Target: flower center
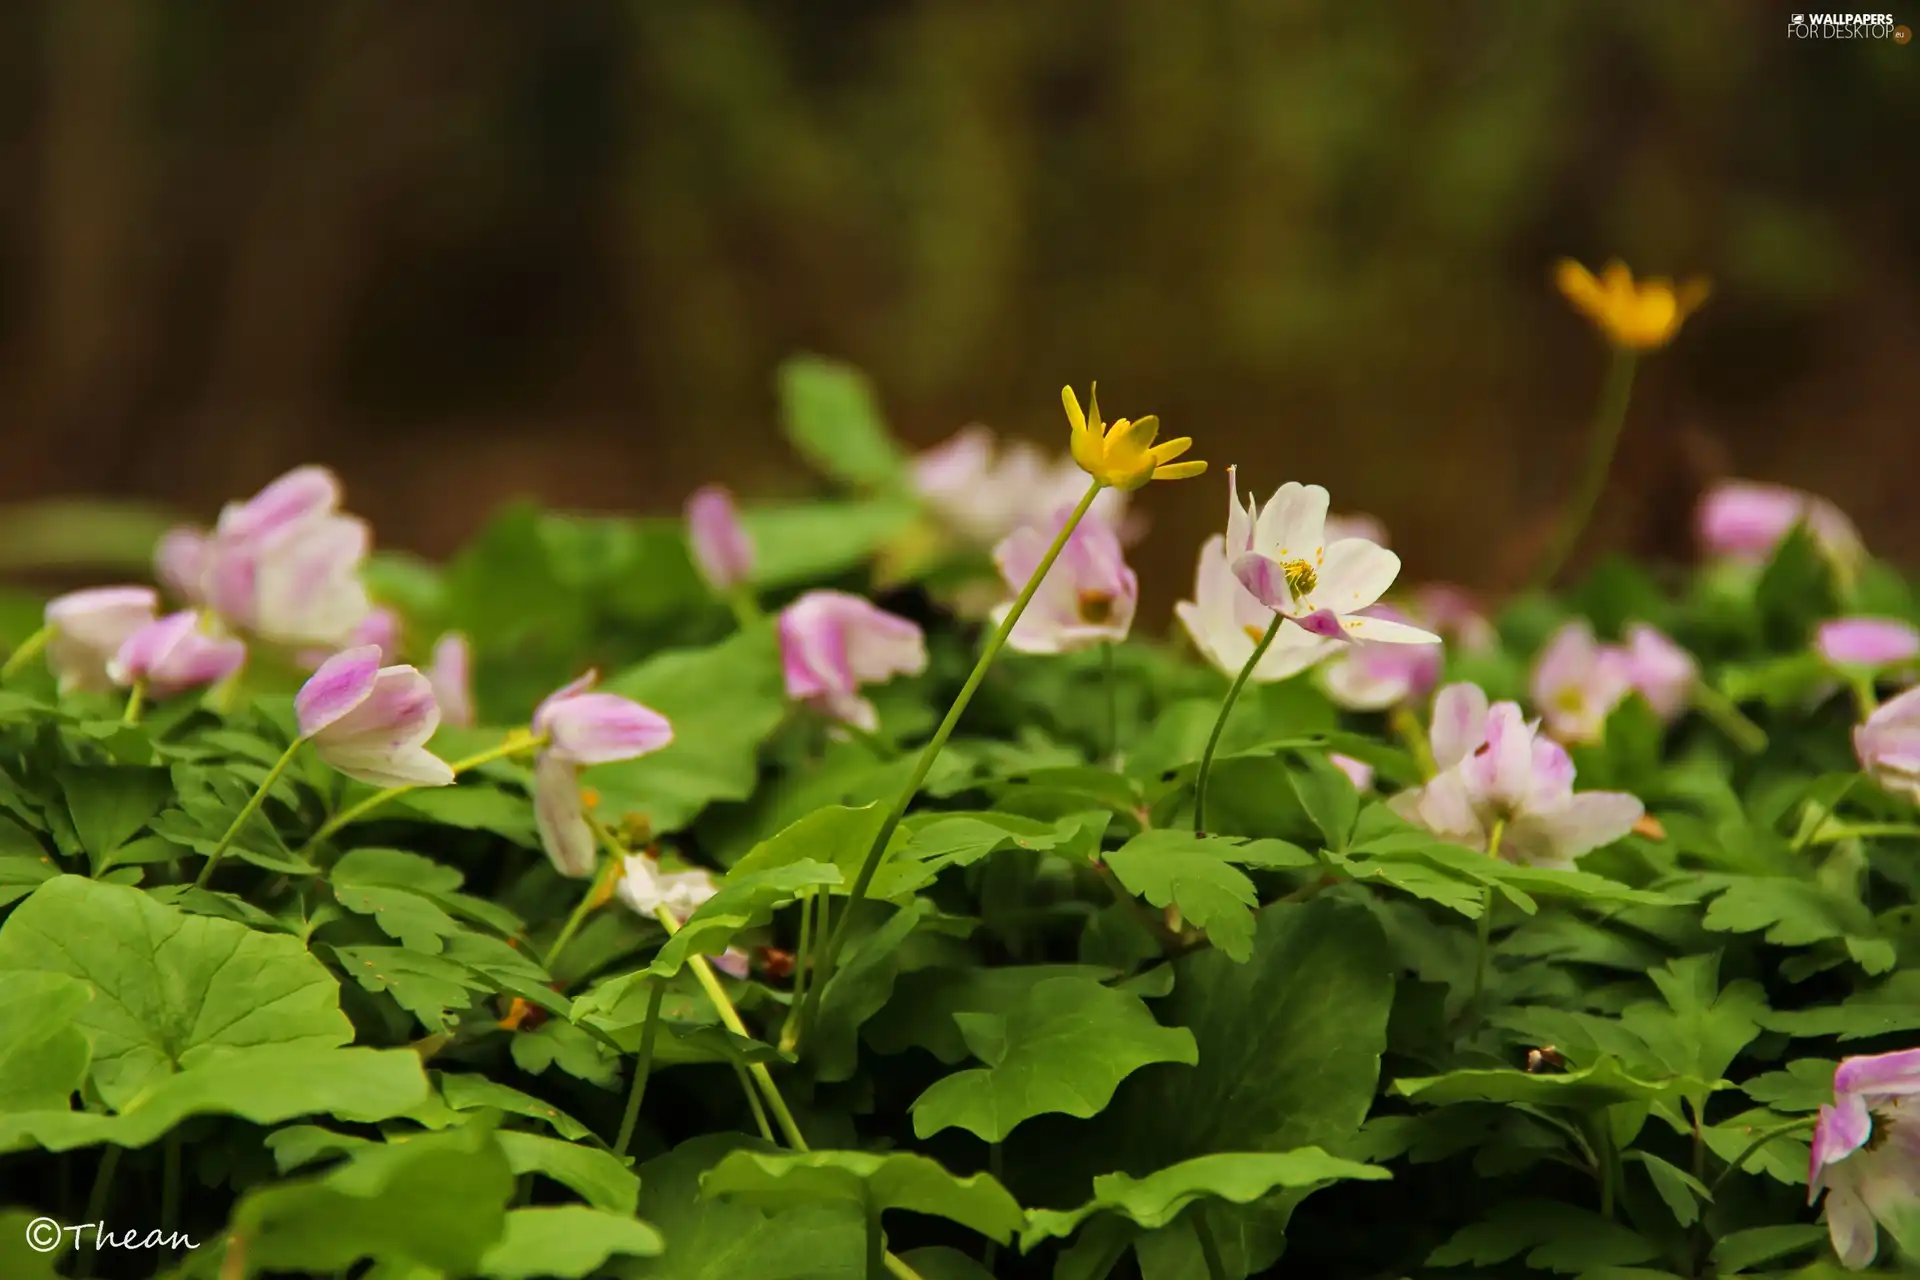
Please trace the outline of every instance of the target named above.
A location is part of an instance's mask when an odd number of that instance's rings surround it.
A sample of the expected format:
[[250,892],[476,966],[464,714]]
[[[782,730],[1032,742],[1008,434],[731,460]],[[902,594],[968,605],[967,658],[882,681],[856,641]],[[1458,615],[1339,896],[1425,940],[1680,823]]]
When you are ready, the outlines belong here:
[[1282,563],[1284,577],[1289,589],[1297,599],[1311,593],[1317,585],[1317,575],[1311,564],[1304,559],[1293,559]]
[[1557,709],[1570,714],[1579,714],[1585,709],[1585,699],[1581,690],[1576,686],[1569,686],[1554,696],[1553,703]]
[[1893,1118],[1884,1112],[1876,1111],[1873,1116],[1869,1134],[1861,1149],[1867,1152],[1875,1151],[1885,1144],[1893,1129]]
[[1081,621],[1089,625],[1104,625],[1112,620],[1114,609],[1114,597],[1109,593],[1097,591],[1081,591],[1078,595],[1078,610]]

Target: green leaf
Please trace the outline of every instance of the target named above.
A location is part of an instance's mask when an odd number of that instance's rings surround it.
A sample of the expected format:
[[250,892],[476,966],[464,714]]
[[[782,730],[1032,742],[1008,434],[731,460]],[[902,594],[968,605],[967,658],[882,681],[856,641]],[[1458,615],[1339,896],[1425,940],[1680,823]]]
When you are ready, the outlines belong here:
[[[1762,1174],[1791,1186],[1806,1185],[1809,1166],[1809,1143],[1805,1134],[1789,1132],[1776,1136],[1747,1158],[1742,1167],[1743,1172]],[[1739,1114],[1702,1129],[1702,1136],[1710,1150],[1722,1160],[1730,1162],[1747,1152],[1752,1143],[1768,1130],[1778,1128],[1787,1122],[1787,1118],[1762,1107]]]
[[771,1214],[749,1204],[705,1197],[700,1191],[699,1175],[731,1151],[771,1149],[739,1134],[717,1133],[694,1138],[641,1166],[640,1216],[666,1225],[666,1249],[662,1256],[628,1265],[626,1274],[641,1280],[865,1280],[866,1222],[863,1213],[845,1204],[809,1205]]
[[[0,906],[6,906],[26,896],[39,886],[60,873],[50,857],[42,852],[0,854]],[[0,817],[0,831],[4,831],[6,820]]]
[[[73,1244],[74,1237],[69,1234],[55,1238],[49,1233],[29,1238],[28,1227],[37,1220],[44,1220],[44,1216],[31,1209],[0,1209],[0,1274],[11,1280],[60,1280],[60,1273],[55,1269]],[[53,1240],[53,1247],[44,1253],[26,1242],[31,1238]]]
[[1442,1106],[1466,1102],[1488,1102],[1552,1109],[1593,1111],[1624,1102],[1650,1102],[1667,1096],[1672,1086],[1665,1082],[1650,1082],[1629,1076],[1614,1057],[1603,1056],[1583,1070],[1560,1073],[1535,1073],[1503,1068],[1459,1070],[1435,1077],[1398,1079],[1392,1084],[1393,1092],[1425,1104]]
[[671,745],[639,759],[597,766],[583,771],[582,780],[601,794],[601,813],[610,820],[628,813],[644,814],[657,834],[681,830],[714,801],[747,799],[758,780],[758,750],[787,712],[776,638],[771,623],[747,628],[710,648],[663,653],[606,681],[606,690],[638,701],[667,717],[675,733]]
[[964,1062],[970,1053],[955,1015],[975,1013],[1004,1014],[1025,1002],[1032,987],[1050,978],[1071,977],[1097,982],[1118,976],[1114,970],[1092,965],[1037,965],[969,968],[927,968],[900,975],[884,1008],[863,1024],[862,1035],[868,1046],[884,1056],[901,1053],[912,1047],[923,1048],[947,1065]]
[[[797,819],[757,844],[730,867],[729,877],[743,877],[809,861],[839,868],[841,880],[837,886],[843,895],[850,886],[887,815],[878,803],[861,806],[825,805]],[[896,839],[890,845],[897,850],[904,841]]]
[[1171,1223],[1187,1206],[1206,1197],[1248,1205],[1279,1189],[1307,1191],[1341,1179],[1386,1180],[1392,1175],[1385,1169],[1332,1156],[1315,1147],[1286,1152],[1222,1153],[1183,1161],[1138,1180],[1120,1172],[1095,1178],[1093,1200],[1071,1211],[1032,1210],[1020,1244],[1025,1252],[1048,1238],[1066,1238],[1088,1217],[1101,1211],[1121,1215],[1140,1227],[1154,1231]]
[[821,501],[743,511],[741,520],[754,544],[753,584],[763,589],[802,585],[826,580],[866,562],[911,526],[917,512],[911,503],[892,500],[860,500],[852,501]]
[[1649,1047],[1667,1070],[1691,1083],[1686,1087],[1696,1107],[1701,1107],[1742,1050],[1760,1033],[1760,1018],[1766,1013],[1765,994],[1756,982],[1738,981],[1721,990],[1718,982],[1719,954],[1680,957],[1648,974],[1664,997],[1664,1005],[1642,1002],[1623,1010],[1619,1022]]
[[496,1136],[515,1174],[540,1173],[572,1189],[596,1209],[631,1216],[636,1210],[639,1182],[622,1161],[604,1150],[536,1134],[501,1130]]
[[505,1231],[506,1206],[514,1191],[514,1178],[493,1134],[483,1126],[468,1126],[357,1149],[346,1163],[317,1176],[256,1188],[241,1199],[232,1216],[232,1233],[245,1240],[245,1260],[252,1268],[315,1272],[344,1272],[366,1257],[385,1264],[413,1263],[457,1275],[471,1275]]
[[429,1099],[429,1088],[417,1054],[409,1050],[339,1049],[291,1045],[236,1049],[155,1081],[116,1115],[64,1110],[24,1111],[0,1117],[0,1152],[36,1145],[56,1151],[108,1142],[124,1147],[142,1147],[158,1140],[183,1119],[196,1115],[235,1115],[256,1124],[274,1124],[302,1115],[329,1114],[353,1121],[374,1122],[405,1114]]
[[1217,948],[1235,961],[1246,961],[1251,954],[1254,930],[1252,909],[1258,900],[1252,881],[1238,867],[1285,868],[1316,866],[1314,858],[1296,846],[1277,840],[1248,840],[1217,836],[1202,837],[1179,831],[1157,830],[1143,833],[1104,857],[1107,865],[1126,888],[1157,907],[1176,906],[1187,921],[1204,930]]
[[933,912],[932,903],[914,899],[848,948],[846,955],[823,991],[812,1035],[811,1053],[816,1079],[829,1084],[853,1078],[858,1068],[859,1028],[887,1003],[903,961],[902,945]]
[[381,850],[366,851],[375,856],[362,859],[358,849],[346,855],[328,876],[338,903],[349,911],[372,916],[381,930],[411,950],[437,955],[443,948],[443,939],[462,931],[463,927],[430,899],[406,887],[385,881],[381,874]]
[[70,767],[61,771],[60,780],[74,828],[86,853],[96,869],[109,859],[111,854],[149,823],[173,798],[173,787],[168,769],[121,766]]
[[[971,864],[1005,849],[1055,853],[1082,862],[1095,856],[1112,814],[1103,811],[1072,814],[1049,823],[1012,814],[991,813],[931,815],[931,820],[913,824],[903,848],[896,842],[873,882],[873,896],[894,899],[932,883],[942,871]],[[870,835],[860,852],[872,843]]]
[[959,1013],[954,1016],[972,1053],[989,1066],[947,1076],[930,1086],[911,1106],[916,1136],[925,1139],[949,1127],[963,1127],[991,1144],[1001,1142],[1020,1122],[1052,1111],[1086,1119],[1103,1109],[1122,1080],[1143,1066],[1158,1062],[1195,1064],[1198,1052],[1190,1030],[1160,1026],[1140,998],[1080,977],[1056,977],[1031,986],[1023,1000],[1001,1013]]
[[549,1276],[576,1280],[593,1275],[613,1256],[654,1257],[664,1250],[664,1242],[656,1229],[628,1214],[611,1213],[581,1206],[567,1205],[515,1209],[506,1214],[504,1234],[487,1251],[478,1264],[480,1273],[492,1280],[540,1280]]
[[988,1173],[958,1178],[930,1158],[918,1154],[829,1151],[764,1153],[742,1150],[727,1155],[700,1179],[703,1195],[730,1195],[760,1205],[780,1207],[798,1204],[842,1204],[858,1206],[865,1215],[902,1210],[946,1218],[1005,1245],[1024,1223],[1024,1213],[1004,1187]]
[[448,1106],[457,1112],[487,1108],[543,1121],[562,1137],[572,1141],[591,1137],[590,1131],[577,1120],[542,1100],[477,1074],[467,1073],[443,1073],[437,1078],[441,1094]]
[[1920,1029],[1920,971],[1906,970],[1892,974],[1885,982],[1850,996],[1837,1005],[1804,1010],[1773,1012],[1765,1018],[1765,1027],[1803,1038],[1835,1036],[1844,1041],[1872,1038],[1894,1032]]
[[523,847],[538,847],[539,838],[531,804],[526,798],[490,786],[469,784],[419,789],[397,798],[387,806],[369,813],[368,820],[391,818],[397,813],[409,813],[430,821],[467,830],[490,832]]
[[[422,856],[396,849],[362,847],[344,854],[334,865],[329,877],[338,898],[343,884],[351,891],[374,891],[374,897],[361,899],[376,912],[393,909],[378,891],[397,890],[426,900],[442,913],[480,923],[503,934],[517,934],[523,925],[512,913],[490,901],[460,892],[464,876],[456,869]],[[435,936],[444,939],[460,932],[459,928],[436,929]],[[437,954],[442,948],[436,944],[429,949]]]
[[1341,851],[1347,847],[1359,809],[1359,800],[1356,790],[1347,775],[1324,756],[1303,753],[1295,757],[1300,767],[1288,768],[1287,777],[1302,807],[1314,821],[1330,850]]
[[1787,1062],[1785,1070],[1764,1073],[1745,1082],[1741,1088],[1755,1101],[1773,1110],[1788,1113],[1810,1112],[1834,1102],[1836,1062],[1832,1059],[1804,1058]]
[[848,364],[805,354],[790,358],[779,367],[778,380],[783,430],[798,453],[820,473],[853,487],[878,488],[895,484],[904,474],[905,458],[887,431],[871,385],[864,375]]
[[399,947],[364,946],[331,948],[342,970],[368,991],[387,994],[432,1032],[449,1031],[452,1011],[468,1007],[478,993],[496,991],[497,985],[469,967],[446,956],[432,955]]
[[1464,1228],[1428,1256],[1428,1266],[1492,1266],[1524,1253],[1528,1267],[1577,1275],[1604,1266],[1628,1266],[1658,1257],[1658,1247],[1627,1227],[1572,1205],[1544,1199],[1519,1199],[1500,1204],[1482,1221]]
[[53,972],[70,974],[93,985],[97,997],[75,1015],[73,1024],[93,1039],[93,1082],[109,1106],[120,1107],[167,1076],[229,1049],[268,1045],[333,1047],[352,1039],[352,1026],[338,1008],[338,985],[326,969],[291,937],[261,933],[226,920],[187,915],[136,890],[65,875],[44,884],[0,926],[0,973]]
[[1700,1203],[1713,1200],[1710,1190],[1695,1177],[1655,1155],[1636,1149],[1624,1154],[1622,1160],[1640,1163],[1646,1170],[1656,1192],[1672,1213],[1677,1225],[1683,1228],[1692,1226],[1700,1217]]
[[1739,933],[1763,933],[1767,941],[1786,946],[1802,946],[1830,939],[1842,939],[1853,958],[1871,975],[1892,970],[1898,958],[1893,943],[1880,936],[1875,920],[1860,903],[1832,892],[1811,881],[1793,877],[1748,877],[1708,878],[1709,892],[1716,892],[1703,920],[1707,929]]
[[1782,1224],[1732,1232],[1716,1241],[1710,1256],[1722,1275],[1738,1274],[1758,1265],[1823,1245],[1827,1242],[1828,1232],[1824,1226],[1816,1224]]
[[86,1076],[92,1048],[86,1036],[72,1023],[75,1016],[95,995],[86,983],[60,973],[14,973],[0,989],[0,1112],[67,1108],[69,1097]]

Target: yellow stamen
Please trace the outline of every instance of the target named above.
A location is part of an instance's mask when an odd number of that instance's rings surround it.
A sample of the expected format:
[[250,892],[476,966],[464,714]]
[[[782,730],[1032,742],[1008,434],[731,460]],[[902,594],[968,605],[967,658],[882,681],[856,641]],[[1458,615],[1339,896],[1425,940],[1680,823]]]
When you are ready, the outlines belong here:
[[1285,580],[1290,591],[1296,599],[1310,594],[1317,585],[1317,574],[1313,566],[1303,559],[1291,559],[1282,564]]

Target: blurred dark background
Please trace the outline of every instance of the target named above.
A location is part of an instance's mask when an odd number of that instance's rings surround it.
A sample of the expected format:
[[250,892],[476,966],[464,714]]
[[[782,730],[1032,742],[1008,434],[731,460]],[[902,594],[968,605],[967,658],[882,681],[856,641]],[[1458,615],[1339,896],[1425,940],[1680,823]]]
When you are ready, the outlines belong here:
[[[332,463],[386,545],[444,554],[513,495],[584,509],[673,510],[691,487],[717,477],[750,496],[803,492],[811,482],[777,432],[773,368],[802,348],[852,360],[871,372],[899,434],[923,446],[974,420],[1065,448],[1058,387],[1098,378],[1110,414],[1156,413],[1217,466],[1237,460],[1258,489],[1302,478],[1385,520],[1412,573],[1492,585],[1518,576],[1570,487],[1605,358],[1595,335],[1547,286],[1556,255],[1715,279],[1712,302],[1643,372],[1615,480],[1586,546],[1683,553],[1691,496],[1714,473],[1776,478],[1833,496],[1895,560],[1917,546],[1915,404],[1920,46],[1788,39],[1786,7],[1750,0],[1517,0],[1439,5],[1365,0],[759,0],[261,4],[59,0],[0,8],[0,499],[95,495],[165,501],[200,518],[301,460]],[[1186,584],[1196,543],[1224,517],[1223,475],[1147,494],[1155,535],[1138,551],[1155,627]]]

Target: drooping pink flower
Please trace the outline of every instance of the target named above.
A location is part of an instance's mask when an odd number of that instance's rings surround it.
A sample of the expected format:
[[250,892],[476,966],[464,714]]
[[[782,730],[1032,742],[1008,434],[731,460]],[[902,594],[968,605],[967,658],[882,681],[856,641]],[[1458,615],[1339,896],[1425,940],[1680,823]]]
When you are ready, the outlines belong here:
[[1828,500],[1781,485],[1743,480],[1728,480],[1715,485],[1703,496],[1697,512],[1697,531],[1701,544],[1709,556],[1748,563],[1763,563],[1797,524],[1805,523],[1811,536],[1825,553],[1844,565],[1857,562],[1864,550],[1859,533],[1847,516]]
[[1429,583],[1416,588],[1412,597],[1415,613],[1459,651],[1470,653],[1490,650],[1498,644],[1498,634],[1492,623],[1481,611],[1473,595],[1463,588],[1447,583]]
[[[1076,527],[1014,627],[1007,643],[1017,651],[1040,654],[1066,653],[1126,639],[1138,600],[1138,578],[1125,562],[1118,535],[1103,522],[1084,518]],[[1050,524],[1025,526],[1008,535],[994,548],[994,559],[1007,588],[1016,593],[1024,588],[1073,510],[1069,507],[1056,512]],[[993,610],[993,623],[1000,626],[1012,606],[1010,600]]]
[[360,568],[370,548],[371,533],[363,520],[338,513],[339,481],[325,468],[309,466],[292,470],[246,501],[226,506],[211,535],[195,546],[192,531],[174,531],[157,551],[157,568],[187,599],[202,601],[226,622],[277,644],[332,647],[348,645],[372,607],[360,578]]
[[211,636],[203,627],[203,616],[195,609],[180,611],[143,626],[122,644],[108,665],[108,675],[120,686],[142,685],[153,699],[163,699],[192,688],[217,683],[238,670],[246,658],[245,644],[236,638]]
[[[1323,670],[1326,691],[1336,704],[1355,711],[1378,711],[1422,697],[1436,686],[1442,670],[1441,645],[1389,644],[1369,640],[1342,647]],[[1363,611],[1362,616],[1414,625],[1413,619],[1388,605],[1374,605]]]
[[861,597],[840,591],[816,590],[804,594],[780,613],[779,627],[786,691],[790,697],[815,707],[829,716],[868,731],[878,727],[877,714],[871,703],[859,693],[860,687],[923,671],[927,662],[924,636],[916,623],[883,610]]
[[1920,655],[1920,631],[1905,622],[1890,618],[1851,617],[1827,620],[1819,625],[1814,646],[1824,660],[1837,667],[1887,668],[1910,662]]
[[[1175,603],[1175,615],[1204,658],[1230,680],[1244,667],[1275,617],[1234,575],[1226,537],[1216,533],[1203,544],[1198,559],[1193,600]],[[1255,683],[1271,683],[1294,676],[1333,654],[1342,644],[1295,626],[1282,626],[1248,678]]]
[[381,788],[449,785],[455,780],[451,767],[424,747],[439,724],[439,710],[427,678],[410,665],[382,666],[378,646],[362,646],[337,653],[321,665],[296,694],[295,705],[300,734],[330,766],[349,777]]
[[443,724],[460,728],[471,727],[477,720],[472,692],[471,675],[471,648],[464,633],[448,632],[436,640],[426,674],[441,710]]
[[1632,689],[1626,655],[1613,647],[1600,645],[1586,621],[1577,619],[1562,625],[1538,656],[1531,680],[1531,698],[1545,719],[1550,734],[1564,742],[1589,742],[1601,739],[1607,718]]
[[591,691],[598,675],[590,672],[547,697],[536,709],[531,724],[532,733],[546,741],[535,760],[535,814],[544,849],[558,871],[568,877],[583,878],[592,874],[594,863],[594,836],[586,817],[578,776],[582,767],[638,758],[668,746],[674,737],[666,717],[630,699],[615,694]]
[[114,687],[108,666],[128,638],[154,620],[158,605],[158,594],[149,587],[125,586],[80,590],[60,596],[47,604],[43,618],[48,629],[47,659],[63,694],[77,690],[104,692]]
[[1825,1215],[1834,1251],[1846,1267],[1859,1270],[1872,1263],[1877,1253],[1878,1224],[1899,1231],[1920,1226],[1920,1049],[1845,1058],[1835,1071],[1835,1102],[1821,1107],[1810,1151],[1809,1204],[1826,1192]]
[[[1076,503],[1087,487],[1087,478],[1068,456],[1051,458],[1029,442],[1016,440],[1000,445],[991,429],[975,423],[913,458],[912,473],[913,486],[941,522],[975,546],[989,549],[1020,527],[1044,519],[1061,505]],[[1111,488],[1101,491],[1088,514],[1127,537],[1126,492]]]
[[1374,767],[1355,758],[1339,753],[1330,753],[1328,759],[1345,774],[1352,783],[1356,791],[1364,792],[1369,790],[1373,784],[1375,773]]
[[1527,724],[1516,702],[1490,704],[1478,685],[1460,683],[1445,686],[1435,698],[1430,742],[1438,773],[1425,787],[1399,792],[1388,803],[1395,812],[1447,840],[1486,851],[1496,828],[1502,833],[1497,855],[1515,863],[1568,870],[1579,855],[1624,837],[1645,813],[1641,801],[1625,793],[1573,791],[1575,769],[1565,749]]
[[748,582],[753,571],[755,556],[753,543],[742,522],[730,491],[720,485],[707,485],[696,491],[686,502],[685,512],[691,555],[698,570],[715,593],[725,595]]
[[1690,701],[1699,676],[1698,667],[1690,653],[1650,624],[1636,623],[1627,629],[1624,651],[1624,671],[1631,689],[1639,693],[1663,721],[1671,721],[1684,712]]
[[161,537],[156,546],[154,560],[156,577],[175,597],[188,604],[201,605],[206,603],[205,578],[211,547],[209,535],[201,529],[183,525],[171,529]]
[[1853,743],[1862,769],[1884,789],[1920,803],[1920,687],[1907,691],[1883,703],[1853,730]]
[[1243,509],[1237,490],[1236,468],[1229,467],[1230,507],[1227,540],[1234,573],[1262,604],[1315,634],[1339,640],[1405,644],[1438,644],[1439,637],[1412,625],[1362,613],[1379,600],[1398,574],[1400,562],[1396,554],[1362,538],[1330,541],[1325,529],[1329,496],[1324,487],[1289,482],[1281,486],[1263,509],[1250,497]]

